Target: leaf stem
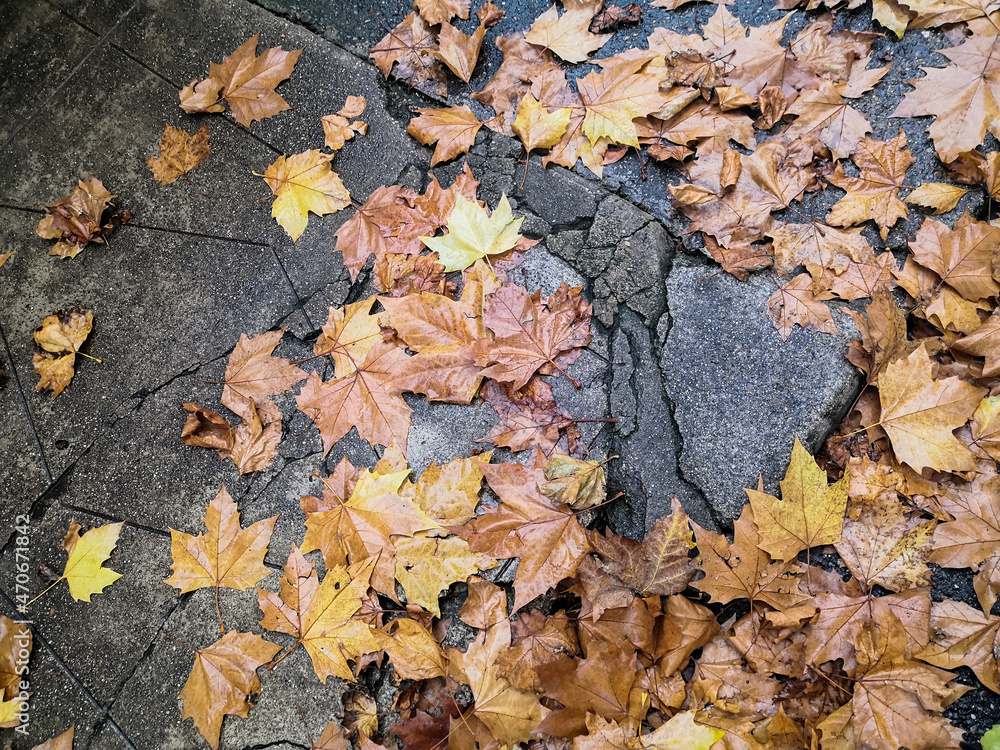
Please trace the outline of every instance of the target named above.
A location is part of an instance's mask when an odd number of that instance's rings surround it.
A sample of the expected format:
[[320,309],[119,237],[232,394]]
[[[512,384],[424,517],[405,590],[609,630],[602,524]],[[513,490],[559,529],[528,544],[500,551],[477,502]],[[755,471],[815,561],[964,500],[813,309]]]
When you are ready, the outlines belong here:
[[76,353],[87,358],[92,360],[103,365],[103,361],[100,359],[92,356],[81,351],[77,351]]
[[29,606],[36,601],[53,588],[60,582],[66,578],[63,576],[58,579],[45,589],[39,594],[24,605],[24,611]]

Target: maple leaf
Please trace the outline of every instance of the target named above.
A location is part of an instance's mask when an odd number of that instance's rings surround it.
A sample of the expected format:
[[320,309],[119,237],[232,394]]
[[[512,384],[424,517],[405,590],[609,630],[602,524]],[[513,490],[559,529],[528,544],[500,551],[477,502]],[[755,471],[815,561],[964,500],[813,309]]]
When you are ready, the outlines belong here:
[[120,532],[123,526],[123,522],[92,528],[81,536],[79,532],[82,527],[73,520],[61,544],[69,555],[62,575],[55,583],[65,579],[69,586],[71,596],[76,600],[90,602],[93,594],[102,593],[104,589],[123,576],[118,573],[102,566],[108,560],[117,543]]
[[836,226],[854,226],[873,219],[879,227],[883,242],[888,236],[889,231],[899,219],[906,218],[909,212],[898,196],[897,190],[905,186],[905,172],[915,162],[907,146],[906,135],[901,129],[899,135],[890,141],[882,142],[866,137],[859,144],[852,157],[860,172],[859,177],[848,177],[839,163],[834,173],[828,179],[830,183],[847,191],[847,195],[834,204],[826,219],[827,223]]
[[191,402],[180,404],[186,410],[191,412],[182,428],[181,441],[187,445],[210,448],[228,452],[233,446],[233,429],[229,422],[220,415]]
[[325,684],[330,675],[349,681],[354,681],[354,675],[347,662],[379,649],[370,627],[352,616],[360,610],[362,599],[367,591],[375,560],[371,559],[349,570],[338,565],[330,566],[321,584],[311,563],[307,561],[298,546],[293,545],[284,569],[280,594],[257,588],[258,602],[263,615],[260,625],[267,630],[286,634],[298,639],[285,656],[301,644],[310,656],[317,677]]
[[586,532],[575,516],[565,505],[554,502],[538,492],[537,487],[545,481],[541,469],[530,469],[518,464],[482,465],[487,482],[502,502],[466,524],[453,530],[468,542],[473,551],[487,553],[496,558],[520,558],[514,584],[515,592],[514,609],[517,610],[564,579],[573,575],[590,546]]
[[[67,387],[75,373],[74,367],[76,355],[87,338],[93,327],[93,313],[78,306],[67,311],[58,310],[52,315],[46,317],[33,333],[35,345],[32,360],[33,367],[40,377],[34,390],[49,389],[53,391],[53,399]],[[100,363],[100,359],[91,358]]]
[[476,394],[482,379],[481,368],[477,363],[477,343],[487,336],[484,320],[484,303],[498,288],[499,284],[493,272],[480,263],[467,277],[460,300],[452,300],[441,295],[424,292],[393,299],[379,299],[386,311],[384,320],[415,355],[405,360],[393,375],[393,384],[400,389],[424,394],[431,400],[468,404]]
[[400,297],[425,291],[452,297],[457,290],[457,283],[447,278],[436,253],[429,253],[416,256],[411,256],[395,253],[390,253],[376,260],[373,269],[373,284],[378,291],[393,297]]
[[48,740],[32,748],[32,750],[72,750],[75,730],[75,724],[67,730],[59,735]]
[[961,153],[973,150],[982,143],[987,131],[1000,136],[1000,126],[997,121],[999,87],[996,79],[1000,61],[996,53],[996,37],[991,34],[974,34],[957,46],[938,51],[950,61],[945,68],[923,68],[925,77],[907,82],[915,87],[894,110],[892,117],[936,116],[928,129],[939,157],[945,164],[954,161]]
[[442,189],[434,175],[423,196],[400,186],[379,187],[356,213],[336,231],[337,249],[342,252],[344,263],[354,281],[372,253],[377,259],[386,257],[390,253],[417,255],[422,249],[421,235],[431,234],[444,224],[459,195],[471,200],[475,199],[478,184],[466,163],[463,171],[448,189]]
[[355,133],[362,134],[367,133],[367,124],[360,121],[350,122],[349,118],[356,118],[362,114],[367,105],[365,97],[350,95],[346,99],[344,107],[335,114],[324,116],[321,120],[324,129],[325,145],[333,151],[338,151],[344,146],[347,140],[353,139]]
[[[738,650],[720,633],[705,645],[689,683],[690,705],[698,709],[710,703],[729,714],[736,714],[751,720],[761,719],[773,713],[775,700],[782,684],[769,675],[756,673],[748,667]],[[700,715],[703,722],[713,715],[703,711]]]
[[937,274],[919,264],[910,255],[907,259],[902,271],[895,272],[897,282],[915,301],[914,314],[927,320],[940,329],[966,334],[972,333],[981,323],[980,312],[990,310],[991,306],[986,300],[974,301],[967,300],[948,284],[942,284]]
[[412,410],[402,398],[400,390],[391,384],[393,376],[408,358],[403,350],[393,344],[379,343],[372,347],[365,358],[352,374],[324,382],[316,372],[311,373],[296,399],[299,410],[315,422],[321,433],[325,454],[355,426],[360,437],[374,445],[390,445],[395,442],[405,451]]
[[463,524],[475,517],[475,509],[478,502],[483,479],[482,466],[490,462],[493,450],[468,458],[460,458],[439,466],[433,460],[421,474],[414,490],[414,500],[429,517],[439,523],[454,525]]
[[314,345],[314,351],[317,356],[329,355],[333,361],[335,374],[340,378],[356,372],[374,346],[383,341],[378,317],[371,314],[371,309],[377,300],[374,296],[340,308],[330,308],[327,322],[323,325],[321,334]]
[[484,553],[474,553],[466,541],[458,537],[438,538],[421,535],[410,538],[397,538],[394,543],[396,564],[395,577],[402,586],[408,601],[422,607],[437,617],[441,616],[438,600],[440,594],[454,582],[463,581],[470,575],[481,570],[486,570],[497,565],[497,561]]
[[698,724],[694,721],[695,711],[684,711],[675,715],[653,732],[639,737],[639,745],[650,750],[708,750],[725,735],[725,731]]
[[309,750],[350,750],[351,746],[344,734],[343,729],[337,719],[330,722],[316,741],[313,741],[307,730],[307,737],[310,745]]
[[515,247],[521,238],[518,232],[524,218],[515,219],[505,193],[494,211],[488,214],[485,208],[476,201],[458,195],[453,209],[448,216],[448,234],[442,237],[421,236],[420,240],[430,249],[437,252],[446,272],[464,270],[480,259],[503,253]]
[[774,561],[758,546],[761,539],[751,505],[746,505],[734,525],[734,541],[731,545],[724,537],[692,523],[706,576],[690,585],[708,594],[714,601],[724,604],[737,599],[746,599],[752,602],[763,602],[780,610],[804,604],[809,599],[799,589],[797,575],[799,568],[793,563]]
[[555,293],[542,301],[539,291],[532,295],[516,284],[504,284],[492,297],[485,313],[485,324],[494,334],[494,341],[482,340],[477,344],[477,364],[485,368],[481,374],[499,382],[510,383],[513,389],[523,388],[535,372],[542,374],[562,373],[579,387],[578,383],[564,370],[578,358],[591,339],[589,331],[592,308],[581,296],[582,288],[570,289],[564,281]]
[[976,301],[997,295],[1000,290],[1000,285],[992,276],[991,266],[994,256],[994,249],[1000,241],[1000,228],[973,219],[966,211],[952,228],[934,219],[925,220],[910,245],[913,259],[922,266],[935,272],[943,281],[968,300]]
[[880,494],[876,496],[852,497],[850,509],[843,525],[843,538],[836,541],[835,546],[845,564],[857,580],[868,589],[877,584],[892,591],[899,591],[920,586],[930,586],[931,573],[926,563],[931,551],[931,538],[934,533],[936,521],[922,522],[908,518],[902,505],[892,496]]
[[193,135],[189,135],[185,130],[174,127],[167,123],[160,141],[160,156],[147,158],[147,163],[155,179],[164,185],[170,184],[188,173],[207,158],[211,150],[209,143],[209,124],[207,123]]
[[195,661],[190,675],[179,695],[183,705],[182,720],[192,718],[196,727],[211,747],[218,750],[223,720],[226,715],[247,717],[251,708],[250,695],[259,693],[262,685],[255,671],[282,649],[255,634],[229,631],[210,647],[195,650]]
[[370,56],[386,78],[390,75],[394,64],[399,63],[395,73],[400,79],[407,80],[431,94],[443,98],[447,97],[447,87],[444,67],[434,54],[437,41],[427,22],[419,13],[411,13],[370,50]]
[[307,531],[302,547],[304,551],[322,550],[327,567],[359,563],[369,558],[377,558],[371,586],[385,595],[395,598],[395,545],[391,537],[398,536],[410,537],[421,531],[440,529],[439,525],[430,519],[415,502],[408,487],[401,491],[409,471],[407,466],[401,470],[383,474],[366,470],[360,474],[349,498],[345,501],[326,488],[322,504],[315,498],[306,495],[302,500],[302,505],[307,514],[305,523]]
[[670,101],[670,96],[660,90],[659,76],[641,71],[654,55],[647,57],[602,60],[603,71],[589,73],[577,81],[580,96],[586,109],[581,129],[593,147],[602,138],[607,138],[612,142],[639,147],[637,131],[631,120],[655,113],[663,118],[673,115],[699,95],[696,90],[687,90],[684,95],[685,99],[675,100],[668,111],[664,111]]
[[698,564],[690,558],[690,552],[694,545],[688,517],[678,502],[673,499],[671,514],[658,518],[642,543],[616,534],[609,530],[603,535],[593,534],[590,540],[595,553],[582,562],[576,576],[582,590],[582,598],[590,604],[595,620],[605,609],[627,606],[635,595],[642,597],[674,594],[683,590],[698,570]]
[[775,271],[780,275],[790,274],[802,264],[814,279],[820,277],[824,268],[839,273],[845,271],[851,263],[859,263],[875,260],[872,248],[864,238],[860,229],[840,229],[817,222],[803,224],[780,224],[766,233],[773,241]]
[[879,624],[879,628],[867,627],[863,632],[858,651],[860,676],[854,684],[853,725],[858,742],[873,747],[906,747],[915,750],[956,746],[962,733],[950,725],[941,714],[952,703],[970,689],[950,682],[951,673],[911,661],[905,657],[906,637],[900,622],[890,620]]
[[555,402],[551,386],[537,374],[532,376],[523,388],[514,390],[510,384],[501,384],[488,379],[483,385],[480,394],[483,399],[489,402],[500,418],[500,422],[484,437],[476,442],[488,442],[518,451],[537,446],[544,455],[551,454],[560,442],[564,430],[567,436],[567,447],[571,452],[579,436],[574,420]]
[[306,377],[306,373],[288,360],[271,355],[280,342],[285,330],[281,329],[267,332],[251,338],[243,334],[230,356],[225,375],[225,385],[220,402],[245,420],[250,420],[254,405],[267,422],[280,421],[282,414],[268,397],[288,391]]
[[250,401],[249,418],[244,418],[243,423],[233,431],[233,445],[229,450],[219,452],[222,458],[231,458],[241,475],[266,469],[278,453],[277,449],[282,435],[281,421],[277,420],[266,425],[262,424],[255,402]]
[[593,713],[613,722],[629,718],[629,695],[639,671],[639,664],[634,654],[625,652],[614,644],[594,644],[588,651],[586,660],[579,660],[564,656],[539,667],[537,671],[545,695],[560,702],[565,708],[548,714],[537,728],[537,732],[570,738],[585,731],[587,713]]
[[467,35],[446,21],[442,23],[438,38],[440,47],[434,53],[462,81],[468,83],[471,78],[477,62],[486,30],[486,25],[481,23],[471,35]]
[[967,471],[976,470],[972,452],[953,435],[952,431],[965,424],[972,415],[986,391],[956,377],[934,380],[932,376],[932,364],[925,343],[905,358],[888,364],[879,379],[879,394],[882,410],[880,425],[887,433],[897,458],[919,472],[927,466],[941,471]]
[[72,193],[43,208],[45,215],[40,221],[35,233],[42,238],[59,240],[50,250],[48,254],[63,258],[75,258],[90,242],[103,243],[115,227],[128,221],[131,217],[130,212],[114,213],[102,224],[102,217],[116,196],[109,193],[100,181],[89,174],[87,181],[79,181]]
[[971,487],[967,492],[947,494],[945,509],[953,519],[940,524],[935,530],[933,540],[933,551],[929,560],[944,567],[957,568],[977,568],[1000,549],[1000,479],[991,477],[980,485]]
[[592,33],[599,33],[605,31],[613,31],[625,24],[637,23],[641,21],[642,13],[641,7],[635,3],[630,3],[626,6],[610,5],[596,13],[589,28]]
[[560,16],[557,8],[551,7],[534,21],[525,36],[527,42],[550,50],[567,62],[576,63],[585,62],[591,53],[603,46],[610,38],[612,34],[592,34],[589,30],[591,21],[598,9],[598,4],[592,0],[571,0],[565,4],[564,13]]
[[542,692],[542,685],[537,673],[537,669],[565,655],[576,656],[581,652],[575,625],[564,613],[558,613],[548,616],[536,611],[523,611],[513,625],[513,637],[511,646],[500,654],[498,660],[498,674],[507,679],[518,689],[531,692]]
[[267,48],[261,56],[256,55],[259,38],[259,32],[223,59],[221,64],[211,63],[208,77],[200,82],[194,81],[180,91],[181,108],[189,114],[201,112],[222,112],[219,99],[226,99],[236,122],[248,129],[254,121],[271,117],[291,108],[275,90],[277,85],[291,76],[299,56],[303,50],[286,51],[278,47]]
[[337,174],[333,172],[330,164],[333,156],[314,149],[290,157],[282,156],[269,166],[263,176],[276,199],[272,205],[271,215],[295,242],[307,227],[309,211],[320,216],[336,212],[350,205],[350,195]]
[[916,345],[906,341],[906,318],[887,289],[877,289],[872,296],[874,300],[867,306],[865,315],[852,311],[855,324],[862,337],[860,346],[855,340],[850,344],[847,357],[856,367],[865,372],[869,383],[875,383],[886,366],[893,361],[909,354]]
[[935,666],[947,669],[956,669],[963,666],[970,667],[983,684],[995,692],[1000,693],[1000,670],[995,649],[1000,619],[983,613],[964,603],[950,600],[932,603],[931,612],[931,625],[932,641],[916,657]]
[[857,150],[862,140],[872,129],[865,117],[845,101],[836,85],[824,81],[817,89],[803,89],[788,109],[788,114],[795,115],[796,119],[781,135],[789,140],[813,133],[829,149],[834,159],[841,160],[848,158]]
[[833,297],[827,293],[821,292],[817,294],[814,290],[811,277],[806,272],[796,276],[777,289],[766,302],[766,312],[783,341],[787,341],[794,327],[798,325],[806,329],[835,335],[839,333],[828,306],[822,301]]
[[561,454],[556,454],[545,463],[543,471],[547,481],[539,488],[542,493],[558,502],[564,502],[576,510],[583,510],[602,503],[606,497],[606,480],[603,465],[595,461],[585,461]]
[[[838,298],[849,301],[870,297],[876,297],[881,290],[891,290],[895,284],[894,273],[898,270],[892,253],[887,252],[863,262],[850,261],[840,275],[833,275],[826,269],[816,282],[825,287]],[[852,315],[855,311],[846,310]]]
[[493,108],[498,116],[489,122],[491,127],[512,137],[513,133],[511,127],[520,100],[531,88],[531,81],[541,80],[546,74],[562,74],[550,51],[527,42],[521,34],[515,36],[497,38],[496,45],[503,54],[503,61],[491,79],[483,86],[482,90],[471,95],[476,99]]
[[967,193],[967,189],[945,183],[923,183],[903,200],[907,203],[931,208],[935,214],[946,213],[955,207],[960,199]]
[[418,116],[411,119],[406,132],[424,145],[437,144],[431,161],[431,166],[453,159],[469,150],[475,142],[476,136],[482,124],[467,104],[442,108],[428,108],[416,109]]
[[244,590],[252,588],[272,572],[262,563],[278,516],[259,521],[244,529],[240,524],[240,513],[224,485],[209,505],[204,520],[208,532],[195,536],[171,529],[172,575],[164,581],[184,593],[206,587],[216,588],[216,603],[220,621],[220,629],[225,630],[218,607],[218,591],[220,587]]
[[955,350],[978,357],[986,358],[981,372],[984,377],[995,377],[1000,374],[1000,341],[998,337],[1000,333],[1000,314],[995,312],[970,334],[955,341],[949,345]]
[[759,547],[769,554],[772,559],[786,561],[795,559],[799,552],[810,548],[839,542],[847,500],[847,477],[829,486],[828,477],[796,437],[787,471],[781,483],[781,499],[756,490],[747,490],[760,536]]
[[507,747],[526,741],[545,713],[535,693],[523,692],[516,689],[498,673],[499,656],[509,648],[511,640],[510,622],[502,619],[479,634],[464,653],[452,648],[447,649],[449,674],[457,681],[469,685],[476,702],[472,715],[484,724],[492,735]]
[[402,618],[390,622],[386,629],[372,632],[380,648],[386,651],[397,674],[404,679],[423,680],[446,675],[447,663],[439,645],[425,628],[414,620]]
[[435,25],[448,22],[455,16],[468,20],[470,11],[470,0],[415,0],[414,6],[428,23]]
[[534,98],[530,92],[519,103],[516,118],[512,126],[513,131],[521,140],[527,152],[540,148],[549,148],[558,144],[569,126],[572,111],[569,107],[558,108],[551,113]]

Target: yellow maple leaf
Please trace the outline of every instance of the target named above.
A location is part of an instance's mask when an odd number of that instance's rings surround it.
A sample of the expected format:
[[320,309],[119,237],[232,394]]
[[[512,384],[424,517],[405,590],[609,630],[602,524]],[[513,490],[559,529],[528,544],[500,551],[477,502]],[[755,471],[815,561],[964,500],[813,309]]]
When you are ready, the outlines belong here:
[[338,211],[350,205],[350,194],[330,165],[333,156],[322,152],[318,148],[290,156],[282,156],[269,166],[263,176],[276,198],[272,206],[272,215],[295,242],[307,227],[309,211],[320,216]]
[[796,437],[788,469],[781,483],[781,499],[756,490],[746,489],[757,522],[760,538],[758,545],[775,560],[793,560],[800,551],[826,544],[836,543],[840,540],[847,500],[847,477],[843,478],[832,486],[828,486],[828,477]]
[[568,127],[572,110],[568,107],[558,108],[551,113],[532,96],[529,92],[521,101],[512,128],[521,140],[527,152],[540,148],[549,148],[559,143]]
[[69,556],[61,579],[67,580],[71,595],[78,601],[90,601],[91,594],[102,593],[105,588],[121,578],[121,574],[102,566],[109,558],[117,543],[123,523],[110,524],[92,529],[81,536],[78,531],[83,527],[73,521],[63,541],[63,546]]
[[690,710],[678,714],[663,724],[653,733],[641,736],[639,740],[639,746],[651,750],[707,750],[717,741],[722,738],[725,732],[716,728],[696,724],[694,720],[695,712]]
[[463,581],[471,574],[496,566],[497,561],[487,554],[473,552],[466,541],[458,537],[438,538],[421,535],[419,536],[397,538],[395,544],[396,578],[403,587],[409,602],[419,605],[437,617],[441,617],[438,596],[454,582]]
[[518,231],[524,218],[514,219],[505,193],[491,215],[477,202],[458,196],[455,205],[448,218],[448,234],[442,237],[420,237],[421,241],[432,250],[437,252],[446,272],[464,270],[480,259],[505,252],[516,245],[520,237]]

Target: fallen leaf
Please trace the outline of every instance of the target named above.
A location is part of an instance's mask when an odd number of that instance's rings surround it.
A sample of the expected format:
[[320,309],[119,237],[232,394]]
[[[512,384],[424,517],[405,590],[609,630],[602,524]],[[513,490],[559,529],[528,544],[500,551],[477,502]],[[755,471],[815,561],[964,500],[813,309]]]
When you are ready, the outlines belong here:
[[337,174],[333,172],[330,164],[333,156],[324,153],[316,148],[290,157],[282,156],[269,166],[263,176],[275,197],[271,214],[295,242],[307,227],[309,211],[320,216],[336,212],[350,205],[350,195]]
[[[394,64],[399,63],[395,73],[401,80],[409,80],[412,84],[425,90],[430,94],[444,98],[447,94],[447,85],[445,79],[445,69],[434,53],[437,45],[437,41],[427,22],[420,14],[411,13],[370,50],[370,55],[385,77],[389,77]],[[439,0],[426,0],[431,3]]]
[[234,438],[232,425],[222,416],[191,402],[180,405],[190,413],[182,429],[181,440],[184,444],[199,447],[213,448],[222,451],[229,451],[232,447]]
[[446,272],[462,270],[471,266],[478,260],[503,253],[515,247],[521,238],[518,232],[524,218],[515,219],[505,193],[494,211],[490,213],[476,201],[458,195],[447,221],[448,233],[442,237],[421,236],[420,240],[430,249],[437,252]]
[[957,669],[964,666],[972,669],[983,685],[1000,694],[1000,666],[997,659],[996,644],[1000,619],[983,613],[964,603],[945,599],[931,605],[931,643],[915,656],[920,659],[943,669]]
[[612,32],[616,30],[622,25],[640,22],[642,17],[642,8],[634,2],[625,6],[611,5],[605,7],[594,16],[589,27],[589,31],[594,34],[605,32]]
[[558,144],[569,126],[571,112],[570,108],[559,108],[550,113],[529,93],[521,99],[517,112],[517,116],[512,126],[513,131],[521,140],[527,152],[540,148],[549,148]]
[[543,471],[547,481],[539,487],[541,493],[558,502],[564,502],[576,510],[583,510],[602,503],[606,497],[605,486],[606,482],[603,464],[593,461],[580,460],[563,454],[555,454],[544,464]]
[[936,273],[943,281],[968,300],[973,302],[998,295],[1000,284],[993,278],[991,267],[994,255],[994,249],[1000,241],[1000,228],[975,220],[967,212],[951,227],[933,219],[925,220],[910,245],[914,261]]
[[958,339],[950,344],[951,348],[977,357],[985,358],[982,373],[983,377],[995,377],[1000,374],[1000,330],[1000,314],[994,312],[990,317],[983,321],[981,325],[970,334]]
[[117,543],[120,532],[123,526],[122,522],[92,528],[81,536],[79,532],[82,527],[73,520],[62,542],[63,548],[67,551],[68,557],[62,576],[59,580],[67,580],[71,595],[75,600],[90,602],[93,594],[102,593],[104,589],[123,576],[119,573],[103,567],[103,563],[108,560]]
[[475,142],[476,136],[482,124],[467,104],[442,108],[425,108],[416,110],[418,116],[411,119],[406,131],[421,143],[427,145],[437,144],[431,162],[432,166],[453,159],[469,150]]
[[369,625],[351,618],[361,607],[375,560],[368,560],[356,569],[349,570],[338,565],[329,567],[321,584],[311,563],[306,560],[298,547],[294,544],[284,569],[280,595],[257,588],[258,602],[263,615],[260,625],[267,630],[286,634],[298,639],[289,651],[302,645],[310,656],[316,676],[325,684],[330,675],[350,682],[355,679],[348,662],[380,648]]
[[75,724],[61,734],[33,747],[32,750],[72,750],[75,730]]
[[395,578],[403,588],[408,602],[418,605],[440,618],[439,596],[453,583],[463,581],[474,573],[494,567],[498,562],[486,554],[473,552],[466,541],[458,537],[438,538],[421,535],[412,537],[397,538],[394,543],[395,549]]
[[220,402],[245,420],[249,420],[254,405],[267,422],[281,421],[281,414],[269,397],[288,391],[305,378],[306,373],[286,359],[272,356],[284,333],[283,329],[267,332],[251,338],[243,334],[230,356],[225,375],[225,385]]
[[818,294],[814,291],[811,277],[803,272],[781,286],[766,302],[766,312],[783,341],[787,341],[796,325],[806,329],[835,335],[839,333],[828,306],[823,304],[823,300],[833,298],[828,294],[822,292]]
[[747,490],[760,536],[759,547],[769,554],[772,559],[786,561],[795,559],[800,551],[835,543],[840,540],[847,500],[847,482],[846,477],[832,485],[828,485],[828,477],[796,437],[789,465],[781,484],[781,499],[756,490]]
[[467,35],[444,20],[438,33],[439,48],[434,52],[461,81],[468,83],[471,78],[477,62],[486,30],[486,25],[481,23],[472,35]]
[[879,394],[882,410],[880,425],[887,432],[897,459],[919,472],[927,466],[940,471],[973,471],[976,467],[972,452],[951,433],[970,419],[986,391],[956,377],[935,380],[932,376],[932,364],[925,343],[907,357],[888,364],[879,379]]
[[783,131],[782,136],[790,141],[802,136],[812,134],[828,147],[834,159],[841,160],[848,158],[856,151],[867,134],[871,132],[871,126],[864,115],[846,102],[837,86],[824,82],[816,89],[804,89],[787,110],[789,115],[795,115],[796,119]]
[[684,711],[672,717],[652,733],[639,736],[639,746],[653,750],[708,750],[715,743],[723,737],[724,731],[695,723],[695,711]]
[[780,276],[791,274],[801,264],[814,279],[819,278],[825,268],[840,274],[852,264],[875,260],[873,250],[864,238],[860,229],[840,229],[817,222],[803,224],[780,224],[766,233],[773,241],[775,269]]
[[537,446],[543,455],[551,455],[565,435],[567,450],[572,451],[579,436],[575,421],[555,402],[551,386],[537,374],[531,377],[523,388],[514,390],[509,383],[500,383],[490,380],[485,381],[480,392],[481,397],[490,404],[500,418],[499,423],[484,437],[477,440],[508,448],[514,451],[525,450]]
[[155,179],[164,185],[170,184],[189,172],[207,158],[211,150],[209,143],[209,124],[207,123],[193,135],[189,135],[185,130],[166,124],[165,129],[160,141],[160,156],[147,158],[147,163]]
[[359,117],[364,111],[367,105],[367,100],[363,97],[348,95],[344,106],[335,114],[326,116],[320,119],[324,129],[325,145],[333,151],[338,151],[343,147],[347,140],[351,140],[356,133],[363,134],[367,131],[367,124],[359,121],[350,122],[351,118]]
[[908,203],[933,209],[934,214],[946,213],[954,208],[958,202],[968,191],[964,188],[945,183],[923,183],[903,200]]
[[286,51],[278,47],[267,48],[261,56],[256,55],[259,38],[259,32],[222,60],[221,64],[211,63],[209,77],[201,81],[193,81],[180,92],[181,107],[189,114],[204,112],[223,112],[219,99],[226,99],[236,122],[248,129],[254,121],[271,117],[291,107],[275,90],[276,86],[291,76],[299,56],[303,50]]
[[847,191],[847,195],[834,204],[825,220],[828,224],[845,227],[859,225],[871,219],[879,226],[883,242],[897,221],[908,216],[908,210],[898,196],[898,190],[905,186],[905,173],[914,162],[907,145],[906,135],[901,129],[899,135],[890,141],[882,142],[866,137],[859,144],[852,157],[860,172],[859,177],[848,177],[839,163],[834,174],[828,178],[830,183]]
[[226,715],[247,717],[251,708],[250,695],[259,693],[262,685],[255,671],[282,649],[255,634],[230,631],[210,647],[195,650],[195,661],[190,675],[179,695],[183,705],[182,720],[190,718],[213,750],[219,747],[223,720]]
[[282,425],[280,419],[266,425],[262,424],[255,402],[250,401],[249,418],[244,419],[243,423],[233,431],[233,446],[227,451],[219,451],[223,458],[231,458],[241,475],[266,469],[278,454],[277,448],[282,436]]
[[518,464],[482,465],[487,482],[502,502],[454,531],[469,543],[473,551],[487,553],[497,559],[520,557],[514,584],[515,593],[514,610],[519,609],[572,574],[591,547],[586,532],[568,507],[554,502],[539,493],[537,487],[545,480],[541,470],[532,470]]
[[463,524],[474,517],[484,476],[482,470],[482,465],[489,463],[494,451],[490,451],[468,458],[459,458],[439,466],[433,460],[421,474],[417,482],[414,493],[414,500],[430,518],[443,525],[456,525]]
[[470,0],[415,0],[414,6],[427,22],[433,25],[449,22],[455,16],[468,20],[470,11]]
[[560,17],[557,7],[552,7],[547,10],[534,21],[525,36],[527,42],[550,50],[567,62],[576,63],[585,62],[591,53],[603,46],[610,38],[611,34],[592,34],[589,30],[591,21],[596,11],[597,3],[585,0],[577,0],[566,5],[564,12]]
[[131,217],[130,212],[112,213],[105,222],[102,217],[111,205],[111,200],[117,196],[110,194],[99,180],[90,175],[86,181],[79,181],[73,192],[43,208],[45,215],[40,221],[35,232],[42,238],[59,240],[49,251],[50,255],[65,258],[75,258],[90,242],[103,243],[117,225],[126,223]]
[[383,630],[374,630],[373,634],[380,648],[386,651],[396,673],[403,679],[423,680],[446,675],[447,662],[439,645],[425,628],[413,620],[402,618],[393,621]]
[[40,378],[34,390],[49,389],[53,391],[53,398],[59,395],[69,384],[75,373],[74,367],[76,355],[91,332],[93,325],[93,313],[78,306],[67,311],[58,310],[52,315],[46,317],[33,333],[35,345],[32,361],[33,366]]
[[565,614],[559,613],[547,616],[535,611],[523,611],[513,625],[513,637],[511,646],[500,654],[498,660],[498,674],[509,680],[515,688],[529,692],[541,693],[543,689],[536,670],[562,656],[579,656],[580,648],[575,625]]
[[[208,532],[195,536],[171,529],[172,575],[164,581],[184,593],[206,587],[216,588],[216,601],[218,606],[218,588],[223,587],[239,590],[250,589],[271,574],[271,570],[262,563],[278,516],[259,521],[244,529],[240,524],[240,513],[226,489],[222,487],[207,509],[204,521]],[[224,628],[220,612],[220,630]]]

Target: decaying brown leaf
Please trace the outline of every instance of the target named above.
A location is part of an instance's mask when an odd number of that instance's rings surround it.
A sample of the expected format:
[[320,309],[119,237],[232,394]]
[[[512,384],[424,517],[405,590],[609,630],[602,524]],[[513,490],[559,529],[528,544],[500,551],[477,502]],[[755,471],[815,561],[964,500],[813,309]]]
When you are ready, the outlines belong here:
[[35,346],[32,361],[33,366],[40,378],[34,390],[51,389],[55,399],[69,384],[75,373],[74,367],[76,355],[92,330],[93,324],[93,315],[91,311],[77,307],[66,311],[60,310],[45,318],[33,334]]
[[193,135],[188,134],[185,130],[174,127],[167,123],[160,141],[160,156],[147,158],[147,163],[155,178],[163,185],[171,184],[180,177],[185,175],[207,158],[211,150],[209,143],[209,124],[207,123]]
[[42,238],[60,240],[50,249],[49,254],[63,258],[75,258],[90,242],[104,243],[115,227],[128,221],[132,217],[129,211],[114,213],[104,220],[103,216],[111,205],[111,200],[117,196],[110,194],[99,180],[90,175],[87,180],[80,180],[73,192],[49,205],[43,209],[46,215],[39,222],[35,232]]

